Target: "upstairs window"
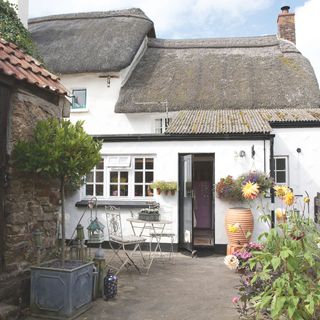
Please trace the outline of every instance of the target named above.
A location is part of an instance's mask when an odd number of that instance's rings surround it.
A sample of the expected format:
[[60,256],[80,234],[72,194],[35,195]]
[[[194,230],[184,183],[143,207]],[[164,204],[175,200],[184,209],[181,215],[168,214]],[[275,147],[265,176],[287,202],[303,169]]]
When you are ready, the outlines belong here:
[[288,157],[286,156],[277,156],[275,157],[274,158],[275,178],[275,183],[278,184],[283,184],[287,185],[289,184],[288,173]]
[[74,89],[72,92],[72,104],[71,109],[74,110],[82,110],[87,108],[86,103],[86,96],[87,94],[86,89]]
[[164,133],[171,122],[172,119],[170,118],[158,118],[160,119],[155,119],[155,133],[159,134]]
[[87,196],[103,196],[104,194],[104,161],[105,160],[101,159],[97,166],[96,166],[86,175],[85,194]]

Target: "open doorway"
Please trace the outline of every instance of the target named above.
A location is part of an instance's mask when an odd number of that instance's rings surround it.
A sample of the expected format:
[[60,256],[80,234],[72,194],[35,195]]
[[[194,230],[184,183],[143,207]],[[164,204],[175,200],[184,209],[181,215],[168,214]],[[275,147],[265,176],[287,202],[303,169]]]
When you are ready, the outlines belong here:
[[200,248],[206,248],[213,249],[214,243],[214,198],[213,193],[214,173],[214,154],[190,154],[186,155],[180,155],[179,166],[179,185],[180,189],[179,198],[179,246],[190,251]]

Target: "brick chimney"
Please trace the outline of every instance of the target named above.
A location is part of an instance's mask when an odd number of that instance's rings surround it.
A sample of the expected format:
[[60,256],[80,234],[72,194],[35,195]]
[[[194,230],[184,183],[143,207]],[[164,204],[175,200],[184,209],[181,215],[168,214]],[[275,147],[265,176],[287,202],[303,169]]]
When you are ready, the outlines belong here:
[[277,22],[278,26],[278,36],[283,39],[293,42],[294,44],[296,43],[295,28],[295,13],[291,13],[289,12],[290,8],[290,6],[284,6],[282,7],[281,8],[281,12],[278,16]]

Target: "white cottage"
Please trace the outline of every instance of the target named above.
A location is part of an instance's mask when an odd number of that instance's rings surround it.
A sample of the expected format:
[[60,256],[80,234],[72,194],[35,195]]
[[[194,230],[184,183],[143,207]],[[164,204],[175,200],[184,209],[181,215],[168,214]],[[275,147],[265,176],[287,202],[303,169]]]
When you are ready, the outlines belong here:
[[[61,81],[74,93],[71,121],[84,120],[86,132],[103,141],[102,161],[87,177],[85,186],[68,198],[67,209],[69,216],[67,234],[70,238],[90,198],[95,195],[98,200],[98,217],[104,222],[104,206],[108,204],[121,207],[124,219],[153,199],[159,203],[162,216],[173,221],[172,228],[175,235],[175,247],[192,249],[199,244],[223,252],[227,241],[224,229],[224,213],[229,205],[215,197],[214,184],[229,174],[235,176],[252,169],[264,171],[275,177],[276,182],[290,185],[298,196],[307,191],[312,199],[320,189],[320,91],[314,72],[309,62],[295,47],[294,16],[287,7],[283,7],[278,19],[279,35],[239,38],[165,40],[156,38],[153,22],[140,9],[59,15],[29,20],[29,28],[48,67],[61,75]],[[177,181],[180,189],[174,196],[149,192],[149,185],[156,180]],[[255,235],[265,228],[256,220]],[[313,217],[314,207],[312,202],[308,211]],[[90,217],[86,212],[83,222],[88,224]]]

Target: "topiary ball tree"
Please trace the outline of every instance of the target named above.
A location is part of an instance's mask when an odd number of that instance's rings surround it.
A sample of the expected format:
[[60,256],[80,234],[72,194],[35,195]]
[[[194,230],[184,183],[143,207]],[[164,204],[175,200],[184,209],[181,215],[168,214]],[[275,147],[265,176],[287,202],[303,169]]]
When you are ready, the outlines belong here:
[[66,186],[78,187],[82,184],[83,178],[101,159],[100,152],[102,144],[100,141],[96,141],[83,130],[83,122],[79,121],[74,125],[68,120],[49,119],[38,122],[34,130],[32,140],[21,140],[16,143],[12,154],[13,158],[14,164],[19,170],[30,173],[35,173],[45,177],[57,179],[60,181],[61,213],[62,241],[61,255],[62,265],[64,268],[65,254],[65,190]]

